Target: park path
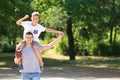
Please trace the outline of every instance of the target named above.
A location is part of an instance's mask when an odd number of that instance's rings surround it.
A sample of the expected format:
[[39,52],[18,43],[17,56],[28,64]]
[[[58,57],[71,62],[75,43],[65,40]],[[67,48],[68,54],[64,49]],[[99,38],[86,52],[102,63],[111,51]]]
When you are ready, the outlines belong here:
[[[110,69],[102,68],[98,68],[82,67],[70,67],[66,66],[68,67],[45,67],[44,71],[41,75],[41,80],[120,80],[120,70]],[[10,68],[0,67],[0,80],[21,80],[20,78],[20,74],[17,69],[18,68]]]

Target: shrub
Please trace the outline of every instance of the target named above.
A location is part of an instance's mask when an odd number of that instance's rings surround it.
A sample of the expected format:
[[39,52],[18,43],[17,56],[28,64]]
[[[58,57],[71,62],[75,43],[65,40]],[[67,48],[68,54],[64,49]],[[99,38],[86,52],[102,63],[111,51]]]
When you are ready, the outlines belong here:
[[11,53],[9,52],[14,52],[15,50],[15,46],[5,45],[3,45],[1,51],[4,52]]
[[103,43],[99,43],[95,49],[94,50],[94,55],[99,56],[120,56],[120,44],[118,43],[107,44]]

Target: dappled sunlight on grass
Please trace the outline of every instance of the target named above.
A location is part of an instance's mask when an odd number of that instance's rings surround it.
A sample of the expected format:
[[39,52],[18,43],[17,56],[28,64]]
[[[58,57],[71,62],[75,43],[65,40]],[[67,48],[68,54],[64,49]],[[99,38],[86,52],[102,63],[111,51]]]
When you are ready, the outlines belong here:
[[[104,57],[88,56],[76,56],[76,60],[69,60],[69,56],[64,56],[56,53],[52,50],[49,50],[47,51],[42,54],[44,63],[45,63],[45,66],[80,66],[99,68],[111,68],[120,69],[120,57]],[[5,66],[12,67],[16,66],[14,63],[13,58],[14,60],[14,54],[10,53],[7,54],[7,53],[2,54],[1,52],[0,57],[0,66],[3,66],[1,67]]]
[[5,62],[0,62],[0,65],[5,65],[7,63]]
[[65,56],[58,54],[51,49],[49,50],[44,52],[42,56],[46,58],[49,58],[59,60],[69,60],[69,57],[67,56]]
[[64,56],[59,54],[57,54],[53,51],[51,50],[49,51],[48,51],[43,54],[43,58],[46,66],[83,66],[87,67],[102,68],[113,68],[120,69],[120,58],[118,57],[104,57],[90,56],[76,56],[76,60],[69,60],[69,57],[68,56]]
[[14,54],[12,53],[0,53],[0,67],[11,67],[15,66],[14,61]]

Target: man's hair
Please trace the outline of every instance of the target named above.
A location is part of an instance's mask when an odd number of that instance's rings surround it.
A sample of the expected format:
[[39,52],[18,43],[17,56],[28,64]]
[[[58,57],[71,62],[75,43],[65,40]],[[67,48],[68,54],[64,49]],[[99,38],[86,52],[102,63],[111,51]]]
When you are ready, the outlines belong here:
[[32,36],[34,35],[30,32],[27,32],[26,35],[32,35]]

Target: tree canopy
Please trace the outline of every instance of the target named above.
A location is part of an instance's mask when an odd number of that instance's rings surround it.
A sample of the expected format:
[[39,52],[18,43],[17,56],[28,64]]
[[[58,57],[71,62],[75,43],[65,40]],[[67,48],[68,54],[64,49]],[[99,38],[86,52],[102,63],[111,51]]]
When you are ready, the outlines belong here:
[[[18,27],[15,23],[17,19],[18,19],[27,14],[32,15],[30,14],[34,11],[39,11],[40,13],[40,24],[44,25],[46,27],[64,31],[66,35],[65,36],[59,44],[57,48],[55,48],[57,51],[65,55],[69,55],[70,56],[70,60],[75,60],[75,56],[78,55],[87,55],[108,56],[120,56],[120,39],[119,37],[120,33],[119,29],[120,25],[120,1],[118,0],[56,0],[21,0],[15,0],[9,1],[11,0],[4,1],[6,0],[1,0],[0,3],[0,18],[1,16],[0,25],[0,39],[1,51],[4,51],[4,48],[8,47],[8,52],[13,51],[16,44],[16,41],[18,37],[22,36],[23,29]],[[44,38],[47,38],[46,39],[51,37],[51,34],[45,34]]]

